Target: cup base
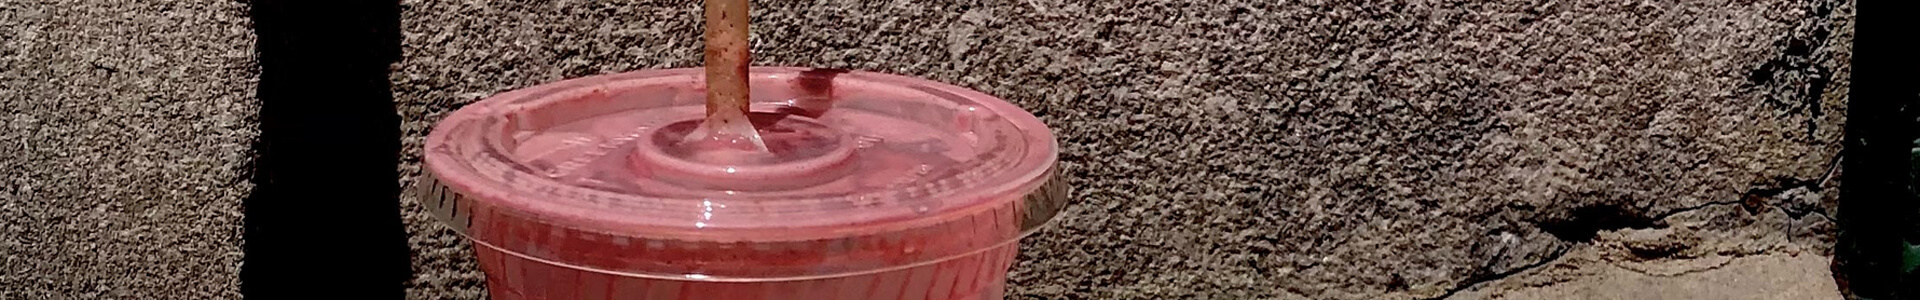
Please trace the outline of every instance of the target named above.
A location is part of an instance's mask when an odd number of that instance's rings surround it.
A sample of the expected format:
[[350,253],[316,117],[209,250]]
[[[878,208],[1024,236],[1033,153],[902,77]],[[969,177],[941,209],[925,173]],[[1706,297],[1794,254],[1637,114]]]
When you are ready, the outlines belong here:
[[474,247],[486,279],[492,300],[1003,300],[1008,271],[1019,251],[1016,243],[994,249],[933,264],[884,272],[822,279],[755,282],[724,282],[630,277],[591,271],[544,263],[481,246]]

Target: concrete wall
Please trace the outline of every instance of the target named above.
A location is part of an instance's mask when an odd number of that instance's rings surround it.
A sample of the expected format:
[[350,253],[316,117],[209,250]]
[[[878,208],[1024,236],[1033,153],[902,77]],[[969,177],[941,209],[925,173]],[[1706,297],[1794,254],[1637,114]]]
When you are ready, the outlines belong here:
[[[755,50],[760,64],[842,67],[927,77],[994,93],[1032,110],[1060,134],[1077,204],[1056,226],[1024,243],[1011,294],[1029,299],[1398,299],[1477,295],[1484,283],[1568,262],[1637,266],[1658,274],[1662,263],[1778,255],[1826,256],[1831,244],[1834,178],[1847,85],[1852,3],[1826,0],[1658,1],[1310,1],[1060,0],[934,1],[756,1]],[[0,27],[25,29],[0,33],[0,102],[6,118],[0,168],[9,172],[0,188],[1,250],[0,299],[122,295],[164,298],[234,298],[238,253],[238,200],[248,192],[242,173],[252,136],[250,43],[242,2],[0,1]],[[399,182],[410,187],[426,126],[456,107],[497,92],[577,76],[699,63],[697,1],[480,1],[404,0],[405,56],[391,75],[408,136]],[[479,299],[485,291],[466,244],[436,225],[411,198],[404,200],[417,274],[409,294],[418,299]],[[1542,282],[1573,280],[1549,273]]]
[[[1539,264],[1583,244],[1603,243],[1614,229],[1650,228],[1659,239],[1680,241],[1671,250],[1623,252],[1623,259],[1755,254],[1782,251],[1826,251],[1834,167],[1844,109],[1847,7],[1835,1],[1702,1],[1622,4],[1616,1],[1400,1],[1380,3],[1325,1],[1005,1],[757,1],[754,50],[763,64],[847,67],[928,77],[1000,95],[1036,112],[1060,133],[1079,203],[1060,224],[1026,243],[1013,294],[1041,298],[1322,298],[1435,297],[1471,283]],[[415,136],[445,111],[494,92],[575,76],[698,64],[698,3],[691,1],[559,1],[530,3],[406,1],[407,58],[393,75]],[[478,291],[464,246],[415,213],[419,295]]]
[[256,74],[251,61],[253,42],[243,3],[228,1],[34,1],[0,0],[0,87],[0,299],[237,299],[241,254],[241,202],[252,189],[247,180],[258,104],[252,99]]

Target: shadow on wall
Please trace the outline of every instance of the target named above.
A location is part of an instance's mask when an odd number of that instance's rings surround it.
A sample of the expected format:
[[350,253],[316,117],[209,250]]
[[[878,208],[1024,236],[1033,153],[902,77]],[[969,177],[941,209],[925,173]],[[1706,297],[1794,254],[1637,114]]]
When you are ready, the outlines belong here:
[[1920,263],[1920,249],[1908,246],[1920,243],[1920,199],[1916,199],[1913,173],[1916,131],[1920,126],[1915,109],[1920,108],[1920,86],[1914,85],[1913,71],[1920,67],[1920,58],[1913,55],[1908,39],[1920,20],[1903,14],[1920,8],[1914,1],[1862,1],[1858,7],[1852,62],[1853,73],[1849,97],[1839,213],[1841,224],[1834,270],[1839,283],[1855,299],[1920,299],[1920,275],[1913,264]]
[[260,69],[259,87],[261,137],[255,144],[254,193],[244,202],[244,259],[240,277],[243,296],[255,299],[401,299],[411,272],[405,232],[400,217],[396,166],[400,144],[399,121],[387,80],[388,66],[399,58],[399,5],[397,1],[331,1],[253,0],[250,13],[258,39],[256,47]]

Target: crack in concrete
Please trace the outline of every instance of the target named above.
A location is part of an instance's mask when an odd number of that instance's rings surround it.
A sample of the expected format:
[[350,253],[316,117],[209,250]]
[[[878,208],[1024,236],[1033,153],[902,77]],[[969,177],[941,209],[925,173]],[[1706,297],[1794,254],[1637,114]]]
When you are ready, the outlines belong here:
[[1827,171],[1817,180],[1808,180],[1794,179],[1784,180],[1784,184],[1772,187],[1754,188],[1742,193],[1742,200],[1708,202],[1694,206],[1676,209],[1652,216],[1656,220],[1663,220],[1674,215],[1717,206],[1730,205],[1740,205],[1751,210],[1758,210],[1757,206],[1764,205],[1773,207],[1787,213],[1790,218],[1799,219],[1808,215],[1817,215],[1829,221],[1837,221],[1822,211],[1803,208],[1793,208],[1774,200],[1783,194],[1798,189],[1804,189],[1810,191],[1819,191],[1836,176],[1839,170],[1843,157],[1836,154],[1827,167]]
[[1827,171],[1816,186],[1825,186],[1832,178],[1837,178],[1840,167],[1844,159],[1844,154],[1836,155],[1834,159],[1830,164]]
[[1451,297],[1462,291],[1468,290],[1481,284],[1502,280],[1521,273],[1542,267],[1559,260],[1571,251],[1578,244],[1561,247],[1553,253],[1541,260],[1536,262],[1506,271],[1479,275],[1474,277],[1438,296],[1424,299],[1425,300],[1433,300],[1446,299]]
[[[1628,267],[1618,262],[1608,262],[1609,265],[1631,272],[1642,275],[1654,277],[1676,277],[1701,273],[1707,271],[1720,269],[1731,264],[1734,260],[1745,257],[1760,255],[1760,254],[1737,254],[1733,255],[1718,256],[1724,260],[1707,267],[1695,269],[1688,269],[1670,274],[1658,274],[1649,272],[1638,268]],[[1692,260],[1711,259],[1709,258],[1696,258]],[[1651,261],[1640,261],[1651,263]]]
[[[1716,201],[1704,203],[1698,205],[1670,210],[1662,213],[1653,215],[1652,219],[1663,223],[1665,219],[1683,213],[1695,211],[1718,206],[1737,205],[1745,205],[1747,201],[1741,200],[1734,200],[1732,201]],[[1650,229],[1659,227],[1631,227],[1623,229]]]
[[[1765,200],[1774,199],[1787,192],[1799,189],[1818,191],[1837,174],[1843,157],[1836,155],[1821,178],[1817,180],[1804,180],[1794,179],[1786,180],[1784,185],[1750,189],[1742,193],[1741,200],[1715,201],[1692,206],[1674,209],[1651,216],[1653,226],[1631,226],[1613,229],[1647,229],[1665,227],[1665,219],[1675,215],[1719,206],[1736,205],[1754,210],[1753,206],[1766,205],[1785,212],[1791,219],[1799,219],[1808,215],[1815,215],[1832,222],[1837,221],[1824,212],[1813,210],[1799,210],[1793,209],[1784,204],[1771,201],[1755,204],[1752,200]],[[1541,260],[1503,272],[1477,275],[1439,296],[1425,300],[1447,299],[1458,293],[1486,283],[1500,280],[1547,265],[1562,258],[1577,245],[1593,243],[1590,239],[1585,241],[1575,241]],[[1729,265],[1732,260],[1753,255],[1733,255],[1715,266],[1668,275],[1654,274],[1613,264],[1617,267],[1648,276],[1669,277],[1680,276],[1718,269]],[[1505,248],[1482,266],[1480,270],[1487,270],[1505,254]]]
[[1778,203],[1771,205],[1778,209],[1779,209],[1788,214],[1789,218],[1794,219],[1799,219],[1809,215],[1821,217],[1821,218],[1830,222],[1838,222],[1838,220],[1821,211],[1815,210],[1797,210]]

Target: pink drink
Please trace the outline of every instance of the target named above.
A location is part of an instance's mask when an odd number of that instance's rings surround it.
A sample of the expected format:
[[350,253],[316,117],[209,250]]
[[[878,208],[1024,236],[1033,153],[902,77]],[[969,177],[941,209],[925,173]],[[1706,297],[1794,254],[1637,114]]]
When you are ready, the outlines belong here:
[[[754,119],[769,150],[763,153],[727,139],[684,141],[704,115],[703,77],[699,69],[656,70],[575,79],[504,93],[460,109],[439,123],[428,138],[422,201],[453,229],[472,239],[494,299],[698,299],[702,300],[847,299],[1001,300],[1007,272],[1017,253],[1017,241],[1050,220],[1064,205],[1064,183],[1057,175],[1055,138],[1038,119],[1003,100],[963,88],[907,77],[858,72],[837,76],[830,87],[834,99],[809,99],[821,86],[796,80],[803,68],[754,68],[751,75]],[[831,103],[826,113],[787,115],[773,112],[784,106],[819,107]]]

